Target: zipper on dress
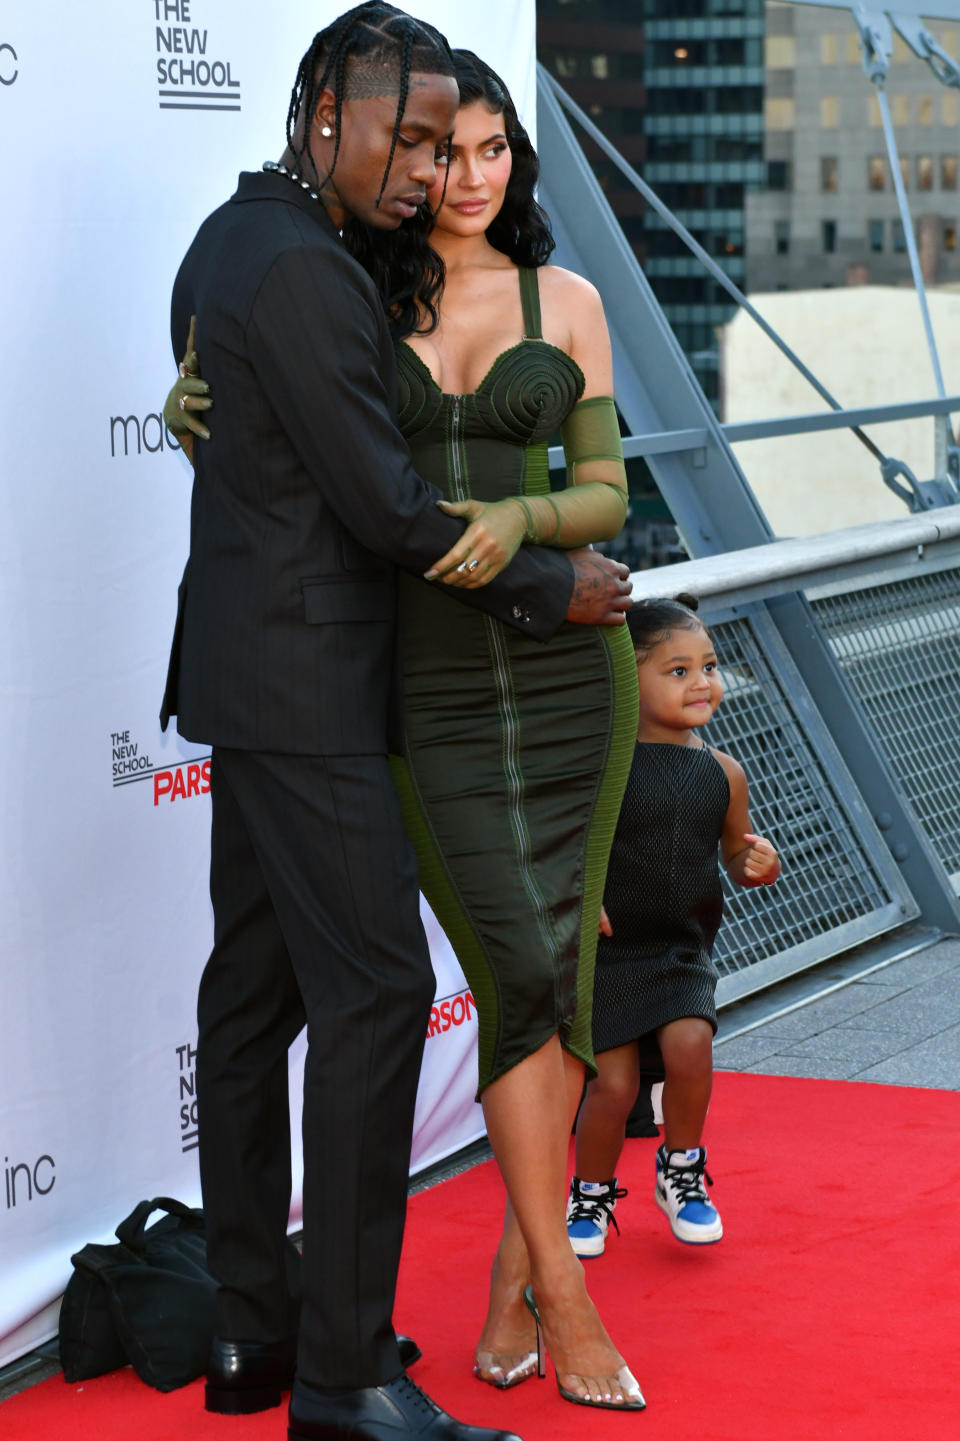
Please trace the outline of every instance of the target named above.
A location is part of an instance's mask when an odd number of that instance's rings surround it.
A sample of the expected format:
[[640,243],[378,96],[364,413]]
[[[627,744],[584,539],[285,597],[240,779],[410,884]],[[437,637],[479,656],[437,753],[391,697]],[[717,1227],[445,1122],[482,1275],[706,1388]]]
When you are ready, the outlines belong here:
[[452,435],[453,479],[454,483],[455,499],[459,501],[467,498],[464,490],[460,452],[460,436],[461,412],[463,397],[455,394],[453,398],[452,425]]

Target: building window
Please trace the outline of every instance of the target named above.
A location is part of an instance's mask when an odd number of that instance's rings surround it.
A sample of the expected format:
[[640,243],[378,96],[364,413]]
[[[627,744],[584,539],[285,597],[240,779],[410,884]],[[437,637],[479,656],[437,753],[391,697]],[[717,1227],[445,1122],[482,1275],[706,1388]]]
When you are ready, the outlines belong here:
[[792,162],[781,160],[774,160],[767,163],[767,185],[769,190],[787,191],[792,189]]
[[576,55],[569,54],[557,54],[554,58],[553,64],[557,75],[561,78],[575,78],[577,70]]
[[652,62],[656,65],[704,65],[710,63],[710,55],[707,43],[702,40],[691,40],[685,39],[679,42],[669,41],[656,42],[649,51]]
[[948,93],[941,96],[941,123],[948,126],[954,126],[960,123],[960,96],[954,93]]
[[839,108],[837,96],[823,96],[820,100],[820,124],[822,128],[837,129]]
[[765,42],[764,62],[767,69],[792,69],[795,65],[795,37],[791,35],[767,35]]
[[775,221],[774,228],[775,250],[777,255],[784,255],[790,252],[790,222],[786,220]]
[[917,187],[919,191],[931,191],[934,187],[934,160],[932,156],[921,155],[917,157]]
[[882,117],[878,99],[875,93],[868,96],[868,125],[872,128],[880,128],[882,125]]
[[833,156],[821,156],[820,161],[820,169],[821,191],[826,192],[835,192],[839,189],[838,170],[838,158]]
[[940,183],[941,189],[949,191],[957,191],[958,160],[956,156],[946,155],[940,157]]
[[892,118],[895,125],[907,125],[909,122],[909,104],[907,95],[901,95],[892,96],[891,107]]
[[884,231],[885,223],[883,219],[868,220],[868,235],[870,251],[874,253],[882,253],[884,249]]
[[846,57],[847,63],[855,65],[860,64],[862,56],[858,33],[853,30],[846,35]]
[[595,54],[590,57],[590,70],[593,78],[602,79],[607,79],[609,75],[608,55],[604,54]]
[[899,220],[893,220],[893,249],[895,253],[901,254],[906,252],[907,246],[903,223]]
[[956,250],[957,246],[957,226],[955,222],[945,222],[943,232],[943,241],[944,249],[950,251]]
[[886,167],[885,156],[869,156],[868,161],[868,174],[867,181],[869,191],[883,191],[886,186]]
[[922,126],[932,126],[934,122],[934,102],[932,96],[922,95],[918,98],[917,105],[917,123]]
[[764,102],[765,128],[770,131],[789,131],[795,129],[795,100],[791,98],[785,98],[767,97]]
[[905,156],[900,156],[900,169],[903,186],[905,190],[909,190],[910,186],[910,158]]
[[713,158],[718,161],[737,161],[758,160],[762,159],[762,142],[758,137],[756,140],[733,137],[717,136],[713,146]]
[[821,222],[822,242],[822,248],[825,253],[833,253],[836,251],[837,229],[836,221],[832,220],[825,220]]
[[838,34],[834,32],[821,33],[820,40],[820,60],[822,65],[836,65],[838,60]]
[[708,59],[708,63],[723,65],[742,65],[750,62],[746,55],[746,42],[738,38],[720,38],[713,41],[712,46],[712,52]]

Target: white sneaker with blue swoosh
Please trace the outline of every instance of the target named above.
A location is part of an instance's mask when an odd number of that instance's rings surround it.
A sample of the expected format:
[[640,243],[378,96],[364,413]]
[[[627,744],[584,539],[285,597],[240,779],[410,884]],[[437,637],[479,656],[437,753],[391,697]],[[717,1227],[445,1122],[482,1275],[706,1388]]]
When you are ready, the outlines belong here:
[[707,1196],[706,1183],[713,1185],[712,1179],[706,1171],[707,1152],[703,1147],[668,1152],[662,1144],[657,1150],[655,1199],[668,1218],[674,1235],[686,1244],[707,1244],[719,1241],[723,1234],[721,1218]]

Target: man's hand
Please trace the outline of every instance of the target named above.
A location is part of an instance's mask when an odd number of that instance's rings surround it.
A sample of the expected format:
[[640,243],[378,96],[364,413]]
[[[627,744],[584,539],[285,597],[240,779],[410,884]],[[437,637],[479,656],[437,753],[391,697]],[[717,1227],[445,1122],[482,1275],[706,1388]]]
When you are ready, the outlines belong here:
[[583,549],[566,552],[575,572],[573,591],[566,615],[568,621],[584,624],[603,625],[623,625],[632,603],[629,571],[626,566],[590,549]]

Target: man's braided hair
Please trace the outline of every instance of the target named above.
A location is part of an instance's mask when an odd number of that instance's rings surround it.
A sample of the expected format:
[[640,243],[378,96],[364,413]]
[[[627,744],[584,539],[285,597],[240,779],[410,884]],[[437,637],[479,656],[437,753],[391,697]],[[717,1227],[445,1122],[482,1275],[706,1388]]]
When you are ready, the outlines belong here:
[[[286,126],[287,142],[302,163],[309,150],[309,132],[318,95],[328,86],[335,96],[335,144],[329,175],[333,174],[340,151],[342,100],[373,94],[392,93],[395,84],[399,93],[390,151],[377,200],[379,206],[387,183],[407,99],[411,72],[454,76],[454,64],[448,43],[438,30],[391,5],[374,0],[348,10],[317,35],[301,61],[289,103]],[[296,133],[299,121],[303,121],[299,138]]]

